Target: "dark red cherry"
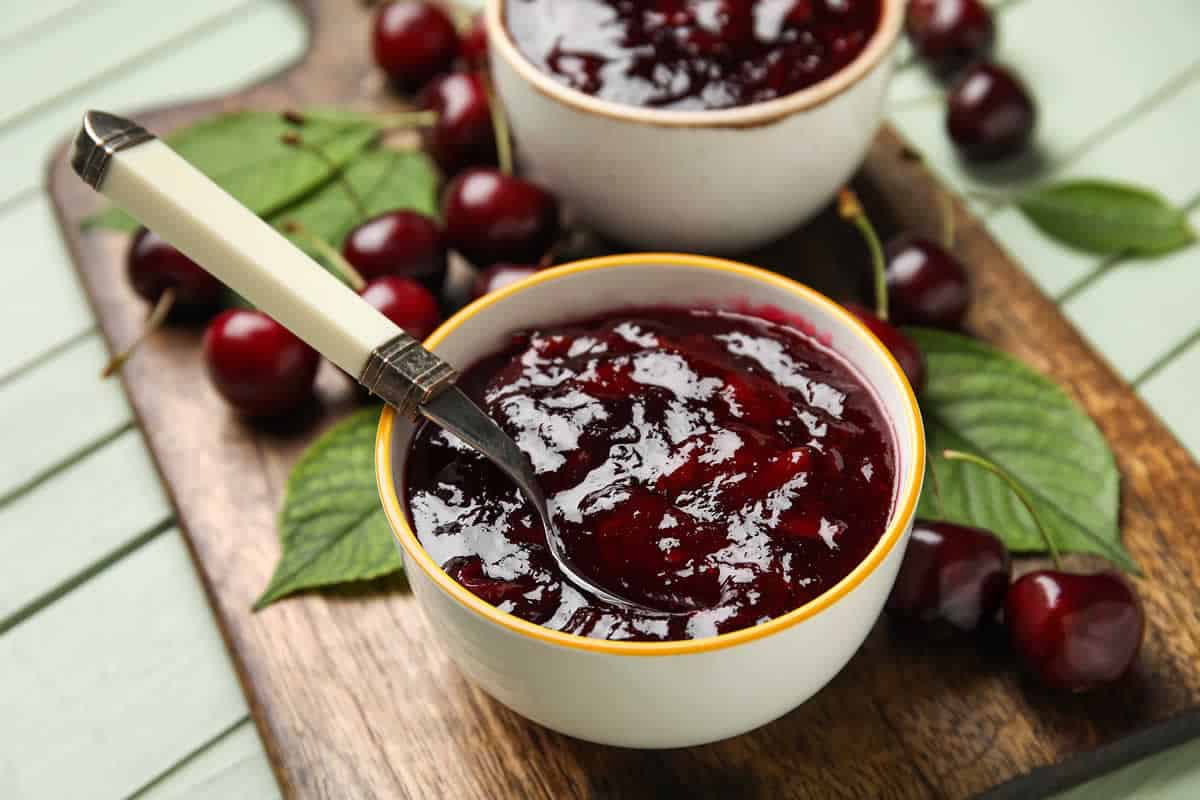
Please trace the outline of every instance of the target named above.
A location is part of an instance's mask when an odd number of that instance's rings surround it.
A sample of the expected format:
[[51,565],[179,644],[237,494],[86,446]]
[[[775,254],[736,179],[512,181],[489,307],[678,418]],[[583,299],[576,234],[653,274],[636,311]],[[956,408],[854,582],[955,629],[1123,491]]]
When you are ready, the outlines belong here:
[[995,41],[995,28],[991,12],[981,0],[910,0],[907,12],[906,31],[918,55],[940,75],[949,76],[966,66],[988,56]]
[[284,327],[257,310],[232,309],[219,314],[208,326],[203,338],[203,353],[207,372],[215,387],[228,403],[241,413],[251,417],[275,416],[294,409],[310,398],[319,361],[318,354]]
[[427,149],[446,175],[454,175],[467,166],[496,164],[497,152],[494,130],[486,88],[479,74],[456,73],[439,77],[428,85],[421,96],[421,107],[438,112],[437,121],[426,131]]
[[969,288],[966,272],[961,263],[945,249],[933,241],[916,236],[902,236],[890,241],[886,248],[886,277],[890,317],[898,323],[951,328],[960,327],[969,304]]
[[447,251],[441,231],[434,220],[415,211],[398,210],[385,213],[363,222],[348,233],[343,243],[342,253],[345,258],[365,280],[369,280],[388,275],[396,275],[417,280],[434,292],[439,292],[444,284],[447,266]]
[[214,277],[174,247],[146,228],[139,228],[132,240],[126,263],[129,279],[136,293],[151,303],[155,303],[168,288],[175,289],[175,307],[190,310],[202,310],[217,307],[223,295],[223,285]]
[[972,161],[994,161],[1013,156],[1023,150],[1030,140],[1036,121],[1036,107],[1025,86],[1008,70],[995,64],[979,63],[967,69],[949,91],[946,124],[949,136],[964,157]]
[[1006,548],[996,536],[983,529],[946,522],[917,519],[915,523],[896,582],[886,606],[894,615],[939,627],[968,633],[991,619],[1003,607],[1011,573],[1011,562]]
[[374,19],[372,46],[375,62],[387,75],[393,86],[405,93],[415,93],[436,75],[449,71],[458,55],[459,45],[457,32],[451,19],[437,4],[420,0],[390,0],[379,7]]
[[502,262],[539,262],[559,235],[559,208],[555,198],[537,185],[494,169],[474,168],[461,173],[449,184],[443,197],[442,206],[445,235],[450,246],[476,265]]
[[508,286],[533,275],[540,271],[538,266],[506,263],[502,262],[491,266],[479,272],[472,284],[470,299],[475,299]]
[[488,39],[483,14],[476,14],[460,38],[460,55],[466,65],[472,70],[483,70],[488,68]]
[[416,339],[423,340],[440,324],[441,317],[436,298],[425,286],[413,280],[396,276],[383,276],[370,281],[360,294],[369,304]]
[[871,311],[857,304],[848,303],[844,306],[867,327],[891,353],[908,379],[915,393],[919,394],[924,387],[926,372],[924,356],[914,342],[899,329],[877,316]]
[[1031,672],[1044,684],[1052,688],[1077,692],[1086,691],[1115,681],[1129,669],[1137,655],[1144,633],[1144,613],[1135,592],[1123,577],[1112,571],[1090,574],[1070,574],[1055,570],[1041,570],[1024,575],[1009,588],[1005,606],[1005,618],[1013,646]]

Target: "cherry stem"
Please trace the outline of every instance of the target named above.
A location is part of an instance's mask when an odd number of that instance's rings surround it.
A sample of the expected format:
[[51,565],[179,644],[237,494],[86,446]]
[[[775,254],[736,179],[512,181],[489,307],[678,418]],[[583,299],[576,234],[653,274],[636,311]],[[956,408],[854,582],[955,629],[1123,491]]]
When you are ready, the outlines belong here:
[[287,146],[303,150],[312,154],[322,160],[345,191],[355,209],[363,220],[371,216],[363,199],[356,189],[345,176],[342,168],[337,164],[320,148],[306,143],[303,138],[293,132],[286,132],[280,138],[281,142]]
[[942,189],[937,193],[941,216],[941,235],[943,247],[948,251],[953,249],[956,237],[956,227],[955,210],[952,199],[946,190]]
[[1046,530],[1027,492],[1009,473],[990,461],[979,456],[965,452],[947,449],[941,454],[948,460],[954,460],[963,461],[985,469],[1003,480],[1030,514],[1047,549],[1051,555],[1054,564],[1057,569],[1062,569],[1061,556],[1057,546]]
[[344,256],[325,239],[310,231],[298,222],[292,220],[284,223],[283,227],[286,232],[303,238],[310,246],[324,257],[339,274],[340,278],[356,292],[361,292],[368,284],[361,274],[346,260]]
[[176,290],[171,287],[163,291],[149,314],[143,327],[137,338],[124,350],[116,355],[105,365],[100,374],[101,379],[107,379],[118,373],[142,343],[163,324],[176,300]]
[[867,245],[870,252],[874,281],[876,314],[881,320],[888,321],[888,304],[884,258],[881,243],[875,230],[855,193],[848,188],[842,188],[838,195],[838,212],[842,218],[852,223],[860,232]]
[[293,110],[284,111],[281,115],[285,121],[294,126],[301,127],[309,121],[325,122],[333,124],[354,121],[374,125],[382,129],[406,129],[432,126],[437,122],[438,116],[437,112],[432,110],[421,110],[386,113],[363,112],[348,110],[326,112],[319,109],[301,112]]
[[492,120],[497,149],[498,165],[501,172],[507,175],[513,175],[513,161],[511,135],[506,115],[489,77],[481,76],[484,84]]

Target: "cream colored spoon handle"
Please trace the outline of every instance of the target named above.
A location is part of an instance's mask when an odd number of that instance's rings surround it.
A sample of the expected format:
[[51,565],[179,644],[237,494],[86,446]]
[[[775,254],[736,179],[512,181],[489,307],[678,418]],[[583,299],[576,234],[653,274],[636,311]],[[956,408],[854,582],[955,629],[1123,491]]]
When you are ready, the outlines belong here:
[[163,143],[134,122],[103,112],[89,111],[76,140],[71,163],[80,177],[204,268],[403,413],[414,418],[420,406],[455,380],[454,370],[368,304],[288,240]]

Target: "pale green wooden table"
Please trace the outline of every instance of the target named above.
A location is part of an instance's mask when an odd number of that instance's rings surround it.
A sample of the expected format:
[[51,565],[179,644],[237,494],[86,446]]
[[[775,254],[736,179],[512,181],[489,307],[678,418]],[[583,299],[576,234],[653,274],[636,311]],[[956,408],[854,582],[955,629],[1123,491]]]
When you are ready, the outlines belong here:
[[[304,51],[306,30],[286,0],[225,0],[172,4],[151,0],[9,2],[0,16],[0,287],[0,740],[0,799],[79,798],[271,798],[279,793],[186,550],[118,385],[93,380],[106,355],[53,221],[42,183],[47,149],[70,131],[85,108],[130,110],[229,90],[277,70]],[[1003,4],[1001,56],[1019,67],[1040,97],[1042,167],[1035,177],[1072,174],[1117,177],[1149,184],[1200,215],[1200,0],[1020,0]],[[1195,453],[1200,451],[1200,247],[1154,263],[1100,261],[1060,248],[1037,234],[1011,209],[987,212],[987,225]],[[1066,798],[1200,798],[1200,741],[1157,756],[1066,794]],[[954,186],[978,185],[958,169],[942,132],[940,106],[924,100],[935,88],[918,69],[903,69],[895,81],[892,118]]]

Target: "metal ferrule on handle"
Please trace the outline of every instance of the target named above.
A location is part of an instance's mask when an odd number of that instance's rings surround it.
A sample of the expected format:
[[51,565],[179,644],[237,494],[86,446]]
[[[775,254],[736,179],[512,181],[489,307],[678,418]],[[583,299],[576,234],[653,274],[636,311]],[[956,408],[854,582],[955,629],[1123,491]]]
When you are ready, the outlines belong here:
[[414,338],[404,332],[372,351],[367,363],[358,379],[360,384],[379,397],[383,398],[403,416],[416,420],[420,415],[420,408],[457,380],[457,373],[451,366],[426,349]]
[[89,111],[76,138],[71,163],[79,177],[133,215],[206,270],[264,311],[408,418],[416,418],[419,408],[453,383],[457,375],[452,368],[367,303],[274,229],[138,124],[105,112]]

